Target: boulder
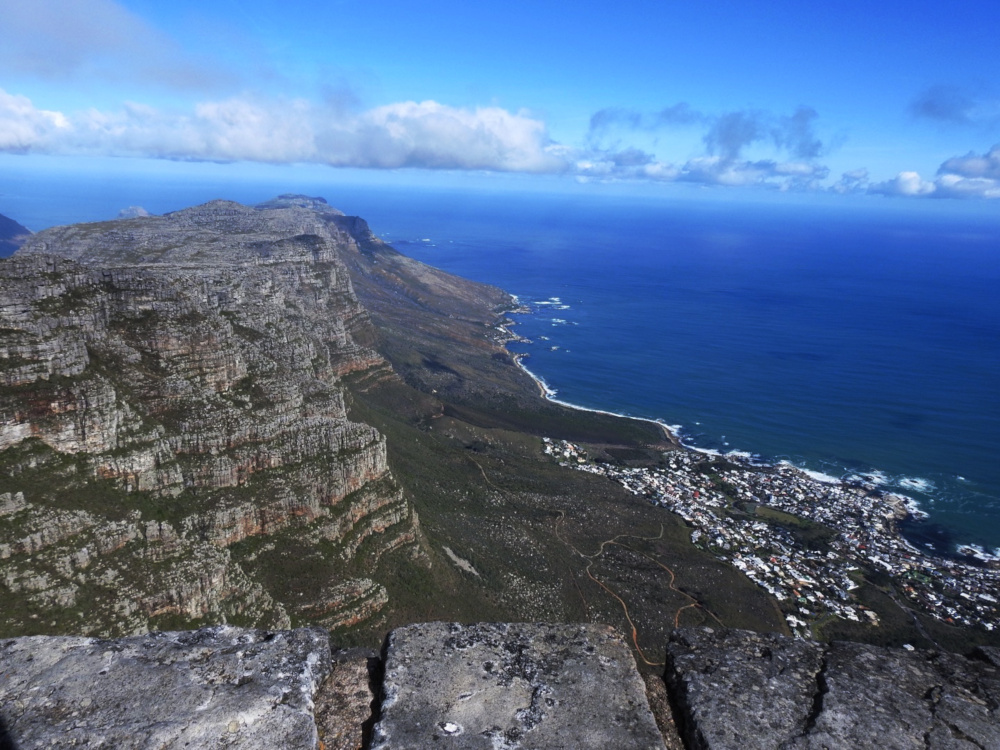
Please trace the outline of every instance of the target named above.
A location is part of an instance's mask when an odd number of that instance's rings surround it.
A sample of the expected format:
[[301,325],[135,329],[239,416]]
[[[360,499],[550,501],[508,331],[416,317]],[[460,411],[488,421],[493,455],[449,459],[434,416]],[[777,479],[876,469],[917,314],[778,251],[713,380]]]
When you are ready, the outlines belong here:
[[463,625],[436,622],[411,625],[392,631],[387,642],[381,718],[375,726],[372,747],[378,750],[421,748],[546,748],[663,750],[663,741],[647,703],[644,686],[628,647],[613,628],[595,624],[485,624]]
[[156,633],[113,640],[78,637],[28,637],[0,640],[0,747],[33,748],[87,747],[123,750],[168,747],[215,748],[319,748],[319,740],[314,719],[313,696],[330,671],[330,647],[327,633],[319,628],[272,632],[217,626],[194,631]]
[[696,750],[804,749],[878,747],[884,750],[956,750],[1000,747],[1000,671],[994,649],[980,649],[970,657],[945,652],[885,648],[846,642],[823,644],[785,636],[708,628],[676,630],[669,639],[666,681],[680,719],[687,746]]

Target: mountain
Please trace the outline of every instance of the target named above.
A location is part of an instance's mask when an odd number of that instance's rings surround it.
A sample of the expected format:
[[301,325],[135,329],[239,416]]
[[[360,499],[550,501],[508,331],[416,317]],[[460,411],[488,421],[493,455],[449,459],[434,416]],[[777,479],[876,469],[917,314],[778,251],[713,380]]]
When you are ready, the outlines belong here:
[[[718,625],[788,633],[785,614],[771,595],[710,550],[696,546],[684,520],[598,473],[569,470],[544,452],[542,437],[583,445],[595,461],[617,466],[661,466],[679,447],[654,424],[572,409],[547,401],[505,348],[514,300],[500,289],[452,276],[402,255],[376,237],[362,218],[344,215],[319,198],[286,194],[254,208],[222,200],[169,214],[47,229],[29,238],[14,257],[0,261],[0,598],[0,635],[61,634],[113,636],[223,622],[254,627],[323,626],[342,644],[376,646],[390,628],[425,620],[601,622],[628,632],[641,664],[663,662],[669,632],[678,625]],[[832,621],[823,625],[831,635],[883,642],[970,644],[986,636],[917,616],[866,583],[857,594],[882,618],[880,627]]]
[[31,231],[17,222],[1,214],[0,215],[0,258],[7,257],[13,254],[31,234]]
[[[3,357],[0,442],[5,496],[2,544],[5,630],[32,629],[125,633],[190,621],[228,619],[278,627],[296,616],[332,627],[365,618],[385,605],[386,589],[365,576],[351,574],[344,562],[364,559],[369,567],[390,550],[420,556],[418,523],[386,463],[386,439],[371,427],[348,419],[341,378],[358,369],[377,379],[389,373],[384,359],[370,347],[375,331],[354,295],[337,247],[354,242],[341,228],[301,209],[259,211],[223,201],[170,215],[58,228],[35,235],[4,267]],[[272,591],[253,572],[259,565],[284,578]],[[286,565],[269,560],[293,556]]]

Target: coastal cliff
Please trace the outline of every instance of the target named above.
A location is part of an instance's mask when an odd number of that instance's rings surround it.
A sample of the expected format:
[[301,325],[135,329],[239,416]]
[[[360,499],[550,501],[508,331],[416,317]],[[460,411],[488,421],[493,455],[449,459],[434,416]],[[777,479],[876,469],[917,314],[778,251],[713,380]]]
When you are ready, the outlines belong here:
[[[226,620],[286,628],[293,618],[333,627],[373,616],[387,601],[379,583],[346,572],[363,546],[371,564],[395,548],[419,555],[419,526],[386,461],[386,439],[370,426],[348,419],[341,378],[360,371],[375,379],[390,375],[386,361],[370,346],[376,333],[356,297],[340,255],[365,228],[335,211],[282,207],[260,210],[220,201],[170,215],[58,228],[35,234],[14,258],[3,262],[0,301],[0,558],[5,601],[0,631],[129,634],[172,623]],[[259,569],[301,554],[327,583],[309,596],[262,584]]]

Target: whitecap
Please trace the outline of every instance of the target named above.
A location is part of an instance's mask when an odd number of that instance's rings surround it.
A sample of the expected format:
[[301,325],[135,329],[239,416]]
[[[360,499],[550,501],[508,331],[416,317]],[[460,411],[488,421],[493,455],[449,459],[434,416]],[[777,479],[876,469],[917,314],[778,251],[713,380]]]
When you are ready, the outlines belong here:
[[723,454],[719,451],[715,449],[707,448],[703,448],[684,443],[684,447],[690,450],[704,454],[716,457],[721,457]]
[[894,499],[902,503],[908,513],[913,517],[919,519],[925,519],[929,517],[928,513],[920,508],[920,504],[913,498],[905,495],[895,494],[888,495],[889,499]]
[[873,471],[863,472],[859,475],[863,480],[871,483],[877,485],[885,484],[888,480],[888,478],[883,472],[876,470]]
[[967,555],[984,562],[992,562],[999,559],[996,554],[996,551],[992,554],[988,552],[980,545],[970,543],[957,545],[956,550],[959,554]]
[[809,477],[819,482],[829,484],[839,484],[841,479],[818,471],[807,469],[799,468],[800,471]]
[[818,482],[828,484],[841,484],[841,479],[821,472],[801,467],[794,465],[791,461],[783,459],[778,462],[778,466],[783,466],[791,468]]
[[912,490],[925,493],[932,491],[935,488],[933,483],[929,480],[917,477],[904,477],[898,481],[899,486]]

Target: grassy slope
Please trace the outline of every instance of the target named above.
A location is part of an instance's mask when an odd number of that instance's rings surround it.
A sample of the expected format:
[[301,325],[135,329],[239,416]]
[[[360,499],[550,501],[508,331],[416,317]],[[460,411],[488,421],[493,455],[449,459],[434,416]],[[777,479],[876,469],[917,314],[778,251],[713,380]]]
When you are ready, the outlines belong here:
[[[634,623],[640,650],[650,662],[662,662],[666,633],[678,622],[686,625],[716,623],[762,630],[784,630],[784,621],[774,601],[738,572],[690,544],[688,530],[678,517],[631,495],[609,479],[562,468],[542,453],[542,435],[594,444],[654,463],[671,445],[655,425],[568,409],[542,400],[535,385],[496,344],[495,318],[510,298],[498,290],[452,277],[421,265],[376,242],[347,259],[356,291],[378,330],[378,346],[401,377],[354,376],[346,382],[352,395],[351,418],[371,424],[387,436],[391,467],[417,508],[431,566],[396,555],[386,557],[377,576],[390,590],[391,615],[340,636],[355,643],[376,641],[387,627],[418,620],[591,620],[611,623],[630,635]],[[471,574],[448,556],[445,547],[476,570]]]
[[[378,577],[390,587],[391,615],[361,630],[343,634],[349,641],[370,642],[388,627],[416,620],[593,620],[613,624],[629,635],[635,625],[640,661],[661,662],[666,633],[676,625],[717,624],[758,630],[787,632],[777,602],[736,570],[690,544],[689,531],[680,518],[631,495],[607,479],[559,467],[541,452],[541,435],[587,444],[589,454],[654,465],[672,446],[652,424],[563,408],[542,399],[534,382],[519,369],[498,343],[494,326],[511,299],[499,290],[429,269],[374,239],[346,258],[356,291],[377,329],[377,345],[402,378],[357,378],[347,383],[353,396],[352,417],[374,425],[388,437],[391,465],[415,505],[423,526],[430,568],[388,556]],[[962,652],[979,643],[1000,643],[996,635],[956,628],[900,608],[892,598],[892,583],[870,572],[859,596],[882,617],[879,629],[832,618],[817,630],[824,639],[842,638],[886,644],[938,645]],[[478,576],[463,570],[444,552],[445,547],[474,567]]]

